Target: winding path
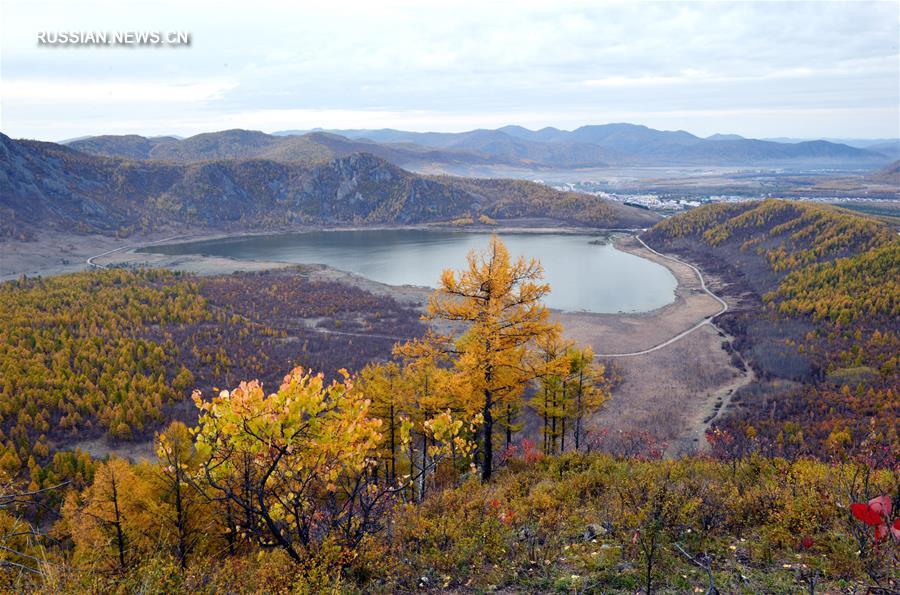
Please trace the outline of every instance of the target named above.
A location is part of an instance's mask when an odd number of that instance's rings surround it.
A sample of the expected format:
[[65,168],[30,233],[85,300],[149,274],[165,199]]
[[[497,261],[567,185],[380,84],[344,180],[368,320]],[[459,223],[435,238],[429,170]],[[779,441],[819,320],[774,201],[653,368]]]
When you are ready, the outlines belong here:
[[[663,342],[643,350],[625,353],[605,354],[595,354],[595,358],[610,358],[640,356],[659,350],[681,339],[707,324],[713,324],[712,320],[728,310],[728,304],[708,288],[702,273],[697,267],[676,257],[661,253],[648,246],[636,233],[633,237],[647,250],[658,256],[687,266],[695,272],[700,282],[702,290],[718,302],[721,306],[719,312],[706,317],[695,325]],[[99,269],[107,269],[108,267],[97,262],[94,260],[123,250],[140,246],[147,246],[191,236],[183,234],[145,243],[121,246],[87,258],[85,262],[88,266]],[[355,336],[375,336],[369,335],[338,331],[327,329],[315,329],[329,334]],[[382,338],[395,338],[383,334]]]
[[[701,321],[690,328],[659,344],[640,351],[616,354],[595,354],[595,358],[627,357],[647,354],[663,348],[683,338],[706,324],[711,324],[715,327],[712,320],[728,310],[728,304],[708,288],[702,273],[698,268],[691,264],[675,257],[663,254],[649,247],[636,233],[634,238],[645,248],[658,256],[687,266],[695,272],[700,282],[701,288],[721,305],[721,309],[716,313],[706,317]],[[373,337],[402,340],[402,337],[393,337],[388,335],[368,334],[340,331],[315,327],[318,332],[329,334],[366,337]]]
[[130,248],[142,247],[191,236],[182,234],[146,243],[121,246],[87,258],[85,262],[88,266],[100,269],[107,269],[108,267],[95,262],[95,259],[110,255],[116,252]]
[[306,326],[310,329],[322,334],[368,338],[378,338],[399,341],[405,341],[409,339],[409,337],[404,337],[384,334],[343,331],[339,331],[320,327]]
[[609,354],[595,354],[595,358],[601,357],[605,358],[638,356],[650,353],[663,348],[677,341],[693,332],[699,328],[707,324],[713,324],[712,320],[728,310],[728,304],[708,288],[702,273],[698,268],[691,264],[675,257],[663,254],[651,248],[641,239],[639,235],[634,235],[635,239],[645,248],[658,256],[687,266],[693,270],[697,275],[701,285],[702,290],[718,302],[721,306],[720,311],[715,314],[706,317],[701,321],[692,327],[663,342],[649,348],[639,351],[625,353]]

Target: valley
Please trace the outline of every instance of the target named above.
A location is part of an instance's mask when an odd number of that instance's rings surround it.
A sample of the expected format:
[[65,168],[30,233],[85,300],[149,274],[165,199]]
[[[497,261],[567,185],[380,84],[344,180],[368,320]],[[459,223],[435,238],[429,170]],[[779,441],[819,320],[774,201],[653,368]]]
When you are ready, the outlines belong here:
[[[234,470],[253,458],[232,459],[231,450],[205,450],[237,429],[255,440],[258,419],[290,424],[358,416],[349,424],[367,443],[333,429],[314,440],[328,452],[330,441],[352,437],[335,451],[341,461],[359,448],[368,449],[361,474],[344,469],[338,477],[368,488],[348,495],[349,510],[330,506],[343,484],[317,483],[309,525],[323,537],[331,531],[314,515],[386,514],[404,530],[434,518],[429,507],[467,491],[493,511],[493,490],[558,465],[625,465],[608,485],[621,501],[670,487],[669,472],[696,474],[695,493],[704,493],[713,475],[695,465],[714,465],[730,490],[761,461],[775,469],[807,465],[816,482],[827,482],[831,457],[865,462],[881,483],[889,482],[897,445],[897,242],[892,200],[886,198],[897,185],[890,167],[876,175],[843,168],[811,177],[832,189],[866,180],[868,199],[841,195],[857,212],[828,205],[829,198],[767,199],[760,190],[770,173],[754,174],[744,196],[702,196],[727,185],[741,168],[699,172],[690,165],[601,171],[617,187],[565,181],[572,171],[541,171],[544,183],[511,178],[468,178],[408,171],[371,153],[325,154],[310,160],[271,150],[268,138],[220,133],[195,144],[165,141],[166,161],[153,151],[124,156],[89,154],[59,145],[2,138],[4,192],[0,207],[0,475],[33,492],[38,508],[19,513],[58,528],[87,520],[75,498],[88,497],[114,473],[137,485],[151,485],[170,444],[191,444],[197,472],[219,455]],[[258,547],[238,534],[231,507],[242,488],[214,504],[202,547]],[[194,474],[187,480],[193,499],[226,487]],[[290,477],[302,462],[285,449],[294,462],[279,473],[294,498],[306,489]],[[129,501],[129,523],[152,524],[138,509],[167,495]],[[356,526],[365,539],[388,539],[373,519]],[[546,476],[535,484],[524,511],[541,506]],[[624,534],[609,520],[604,545],[619,548]],[[495,386],[500,404],[484,405],[478,386]],[[543,533],[543,556],[565,545]],[[407,568],[381,584],[411,584]],[[505,293],[505,307],[489,307],[495,286]],[[782,501],[798,486],[777,476]],[[285,414],[293,408],[317,407],[326,402],[324,413]],[[490,331],[485,352],[467,336]],[[248,157],[248,137],[270,148]],[[81,534],[72,537],[77,557],[88,555]],[[257,540],[269,539],[272,529],[250,524]],[[390,504],[366,501],[369,493],[390,494]],[[484,326],[485,316],[512,316],[503,324]],[[256,406],[268,411],[262,418],[240,419]],[[499,378],[481,363],[495,354]],[[654,183],[645,176],[651,171],[673,176]],[[715,497],[703,495],[703,506],[721,509]],[[766,541],[783,558],[792,548]],[[499,523],[521,523],[504,509]],[[770,577],[743,569],[759,585]],[[584,476],[561,471],[562,484]],[[462,266],[459,278],[440,272]],[[552,507],[573,498],[553,495]],[[288,542],[291,560],[303,558]],[[800,179],[788,176],[781,192]]]
[[660,2],[240,2],[0,0],[0,592],[45,595],[466,595],[470,594],[645,595],[900,595],[900,1]]
[[[621,377],[613,391],[611,404],[589,422],[590,429],[613,428],[627,436],[642,435],[648,444],[679,444],[679,452],[705,448],[705,443],[684,437],[697,426],[693,419],[706,417],[710,395],[725,391],[733,378],[740,376],[740,371],[732,368],[729,354],[721,348],[722,339],[712,327],[681,337],[684,333],[718,312],[722,307],[702,289],[695,271],[685,265],[654,254],[642,246],[631,235],[619,233],[613,236],[616,248],[670,270],[677,281],[673,302],[644,312],[599,314],[587,312],[555,311],[554,316],[566,329],[566,337],[579,343],[593,346],[599,360],[604,361]],[[105,254],[97,252],[90,261],[96,266],[114,269],[161,268],[205,277],[269,271],[298,275],[314,283],[333,282],[389,298],[418,309],[423,309],[432,290],[422,285],[388,285],[356,274],[319,264],[296,265],[288,262],[192,254],[191,244],[181,244],[188,238],[180,237],[164,242],[150,242],[138,251],[131,243]],[[94,453],[113,452],[132,452],[133,445],[100,439],[78,444]],[[314,319],[311,324],[314,332],[352,339],[359,333],[319,325]],[[673,339],[666,347],[635,358],[606,358],[603,354],[646,350]],[[507,233],[522,234],[524,229],[501,224],[496,227],[502,238]],[[581,228],[552,229],[557,234],[564,231],[572,238],[583,238]],[[419,227],[419,233],[434,234],[436,239],[449,232]],[[546,228],[531,229],[536,238],[550,231]],[[474,239],[486,237],[483,232],[467,233]],[[388,334],[389,343],[400,339],[400,335]],[[593,248],[585,237],[583,250]],[[622,281],[611,278],[612,288]],[[138,451],[148,453],[149,443]],[[371,335],[374,331],[362,331],[363,336]],[[175,251],[166,250],[169,243]]]
[[[369,291],[421,309],[446,262],[457,262],[487,234],[500,233],[516,252],[545,257],[554,293],[548,299],[569,337],[603,355],[636,354],[603,359],[621,376],[613,391],[614,405],[601,411],[592,423],[626,433],[644,431],[649,444],[665,444],[670,454],[706,448],[703,433],[713,419],[723,419],[734,394],[739,404],[749,384],[756,391],[768,374],[750,367],[743,331],[703,324],[723,307],[698,284],[700,271],[647,247],[628,235],[616,235],[616,248],[639,257],[635,264],[654,262],[670,272],[671,284],[660,276],[657,289],[627,288],[629,277],[648,284],[656,274],[622,261],[618,268],[584,268],[583,255],[596,252],[588,235],[621,228],[640,230],[662,219],[652,210],[630,207],[610,199],[595,186],[575,187],[548,170],[546,183],[560,183],[559,189],[523,180],[462,178],[410,173],[371,154],[322,152],[310,159],[284,150],[308,142],[337,142],[334,135],[293,138],[229,131],[184,140],[101,137],[70,143],[69,147],[3,138],[5,178],[13,191],[0,206],[10,214],[0,255],[0,280],[61,274],[91,268],[152,267],[209,276],[238,272],[301,271],[304,278]],[[703,269],[711,289],[738,309],[722,317],[727,321],[758,311],[762,288],[743,289],[743,278],[695,253],[681,253]],[[679,193],[672,179],[689,185],[696,167],[672,165],[655,170],[633,165],[614,178],[617,187]],[[700,177],[704,184],[743,170],[712,167]],[[749,201],[708,206],[742,211],[763,203]],[[658,232],[648,233],[649,247],[672,253],[672,246],[658,244]],[[866,178],[896,189],[889,172]],[[453,238],[469,238],[453,251],[437,247]],[[656,187],[647,175],[674,175]],[[570,244],[551,247],[543,238]],[[338,328],[317,331],[341,336]],[[28,223],[43,216],[43,227]],[[412,245],[401,238],[418,237]],[[341,254],[344,245],[356,247]]]
[[[612,241],[616,251],[666,270],[676,282],[671,300],[631,312],[549,311],[548,322],[561,324],[562,338],[591,347],[608,395],[602,406],[580,419],[580,447],[567,440],[565,427],[547,443],[548,421],[539,414],[541,394],[554,384],[541,381],[524,394],[526,405],[516,413],[516,441],[502,451],[495,481],[481,485],[471,478],[460,488],[442,487],[442,474],[416,484],[408,505],[391,514],[404,532],[411,522],[447,522],[432,506],[458,506],[475,496],[490,510],[498,490],[526,514],[543,506],[549,480],[532,477],[549,465],[553,485],[566,490],[602,469],[618,468],[615,491],[635,480],[635,495],[668,483],[663,469],[675,470],[697,501],[719,502],[703,490],[735,489],[727,481],[746,481],[757,460],[765,462],[769,495],[778,484],[787,499],[800,471],[825,486],[834,468],[815,461],[833,450],[834,435],[850,434],[844,453],[874,461],[874,482],[889,483],[896,417],[895,376],[896,244],[893,230],[881,221],[828,206],[771,200],[730,205],[708,205],[665,220],[649,230],[586,235],[583,227],[532,227],[549,221],[496,221],[496,225],[369,227],[293,235],[176,234],[145,240],[84,236],[70,244],[82,257],[78,274],[37,267],[40,277],[18,276],[0,286],[4,383],[1,469],[26,468],[35,487],[70,481],[75,489],[90,489],[84,479],[91,468],[95,479],[125,459],[134,462],[119,470],[154,468],[161,442],[156,434],[173,421],[193,427],[209,417],[187,397],[194,388],[224,404],[221,388],[249,377],[275,387],[285,368],[302,365],[339,379],[344,366],[381,411],[402,393],[383,392],[387,381],[410,382],[417,396],[403,407],[412,414],[441,396],[427,392],[430,382],[444,382],[440,367],[397,356],[395,345],[428,345],[430,333],[464,332],[467,326],[445,320],[420,321],[435,290],[418,284],[391,285],[314,261],[358,264],[341,250],[354,245],[369,257],[397,241],[440,246],[463,234],[462,248],[481,246],[494,231],[520,250],[527,246],[552,256],[552,241],[560,241],[570,259],[609,247],[591,243]],[[582,537],[546,537],[542,551],[581,548]],[[590,529],[609,548],[626,537],[613,530]],[[508,489],[511,482],[532,482],[525,505]],[[788,577],[743,570],[755,585]],[[420,451],[398,456],[403,466],[416,473]],[[866,351],[842,348],[866,329]],[[828,277],[829,260],[857,276]],[[566,531],[594,516],[578,508]],[[380,450],[375,461],[389,474],[388,450]],[[415,267],[429,271],[428,258],[402,264]],[[795,419],[804,419],[804,436],[795,435]],[[612,272],[607,280],[613,287],[624,275]],[[827,409],[808,405],[818,399],[831,403]],[[560,494],[549,500],[582,502]],[[230,523],[225,512],[210,522]],[[712,475],[727,483],[712,489]],[[381,581],[411,581],[407,574]],[[415,509],[415,521],[402,516]]]

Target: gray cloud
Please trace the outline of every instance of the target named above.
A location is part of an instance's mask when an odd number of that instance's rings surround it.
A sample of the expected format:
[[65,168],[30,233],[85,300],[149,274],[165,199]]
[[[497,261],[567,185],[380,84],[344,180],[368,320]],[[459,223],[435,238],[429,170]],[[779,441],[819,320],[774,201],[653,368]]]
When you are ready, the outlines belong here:
[[[2,130],[12,135],[54,139],[96,133],[188,134],[234,126],[265,129],[388,126],[419,129],[456,130],[513,123],[536,127],[551,125],[565,127],[624,120],[699,133],[735,132],[752,136],[898,136],[900,100],[900,8],[896,2],[622,3],[343,3],[289,8],[265,1],[224,3],[65,1],[17,0],[4,3],[2,54]],[[38,30],[148,30],[191,30],[195,44],[187,49],[38,48],[35,41]]]

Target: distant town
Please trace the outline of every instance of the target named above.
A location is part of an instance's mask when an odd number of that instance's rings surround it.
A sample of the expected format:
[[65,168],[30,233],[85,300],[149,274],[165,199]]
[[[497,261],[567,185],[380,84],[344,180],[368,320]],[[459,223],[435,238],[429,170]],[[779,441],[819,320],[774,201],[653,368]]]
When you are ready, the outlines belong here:
[[[587,180],[572,183],[546,184],[557,190],[589,194],[630,206],[656,211],[664,214],[688,210],[705,204],[725,202],[737,203],[782,197],[775,193],[763,195],[709,194],[700,193],[686,198],[685,193],[652,193],[612,192],[596,189],[606,183]],[[900,196],[895,199],[851,196],[792,196],[791,200],[859,207],[859,210],[882,209],[895,212],[900,216]],[[544,180],[537,179],[533,182],[545,184]]]

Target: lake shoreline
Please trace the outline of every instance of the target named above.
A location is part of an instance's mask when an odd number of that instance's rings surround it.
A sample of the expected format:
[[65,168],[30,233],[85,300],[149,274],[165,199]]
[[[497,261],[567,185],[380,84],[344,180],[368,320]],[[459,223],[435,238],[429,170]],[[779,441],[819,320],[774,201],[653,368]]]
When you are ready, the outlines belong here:
[[[584,234],[637,233],[643,230],[639,228],[603,228],[573,225],[546,218],[499,220],[496,226],[478,224],[459,226],[443,223],[364,225],[295,225],[265,230],[249,230],[223,231],[175,226],[148,233],[140,233],[124,238],[109,235],[73,233],[45,230],[37,233],[35,239],[27,241],[8,239],[0,241],[0,282],[14,280],[21,276],[52,276],[102,267],[105,255],[137,249],[156,243],[162,243],[175,235],[178,243],[213,240],[229,237],[262,236],[323,231],[396,230],[409,229],[451,231],[478,233],[486,232]],[[102,266],[93,267],[92,260]]]
[[[669,270],[676,279],[675,296],[673,301],[660,307],[640,312],[601,313],[586,311],[571,311],[553,310],[554,314],[575,321],[582,319],[620,320],[674,318],[677,325],[696,322],[713,313],[714,302],[698,303],[706,297],[700,289],[694,272],[688,267],[659,256],[642,246],[634,239],[638,230],[612,230],[576,227],[556,228],[549,227],[527,228],[513,226],[481,227],[471,226],[461,229],[456,227],[415,225],[411,226],[345,226],[323,229],[279,230],[263,233],[249,232],[181,235],[176,238],[162,238],[118,247],[103,254],[90,257],[95,267],[155,267],[202,275],[228,274],[239,271],[253,272],[294,268],[304,270],[318,278],[338,279],[379,293],[430,294],[434,288],[422,285],[392,285],[371,279],[359,274],[322,264],[301,264],[270,260],[240,259],[199,254],[169,255],[151,251],[154,245],[181,244],[229,238],[261,236],[322,231],[397,230],[426,230],[455,231],[482,234],[494,231],[498,233],[515,233],[595,235],[609,238],[615,249],[655,263]],[[671,325],[654,324],[654,328],[667,332]],[[687,315],[680,315],[678,311],[686,311]]]
[[678,281],[664,262],[615,247],[623,232],[587,232],[573,228],[564,233],[544,228],[504,228],[495,229],[409,228],[334,230],[281,234],[224,236],[213,239],[177,238],[94,258],[98,266],[115,265],[179,266],[196,273],[207,274],[245,268],[284,267],[286,263],[309,266],[319,264],[358,275],[391,286],[435,287],[442,271],[456,263],[463,264],[470,250],[482,250],[492,232],[501,236],[513,256],[538,257],[545,270],[545,280],[553,288],[545,303],[552,309],[569,312],[623,314],[653,311],[675,301]]
[[[640,356],[608,359],[622,378],[610,403],[592,422],[598,426],[628,430],[648,430],[662,440],[689,445],[696,434],[694,419],[709,409],[709,403],[739,377],[722,345],[723,338],[712,325],[705,326],[660,350]],[[696,275],[689,267],[655,255],[635,240],[636,229],[630,232],[599,229],[543,227],[526,228],[502,225],[494,228],[468,226],[464,229],[444,226],[384,226],[379,229],[435,229],[483,233],[492,231],[593,234],[611,237],[616,249],[653,261],[667,268],[676,277],[675,301],[647,312],[606,314],[554,311],[553,315],[563,324],[568,338],[593,346],[596,353],[618,353],[636,351],[657,345],[718,311],[720,305],[701,290]],[[91,258],[97,267],[134,266],[158,267],[204,275],[223,274],[239,271],[295,270],[314,281],[336,281],[422,307],[433,289],[419,286],[393,286],[323,265],[299,265],[281,262],[240,260],[196,255],[170,256],[136,251],[156,242],[176,243],[237,236],[229,233],[197,233],[180,235],[170,240],[179,230],[168,230],[148,237],[120,240],[87,236],[55,236],[69,263],[58,263],[60,256],[44,250],[28,250],[34,269],[25,271],[29,276],[61,274],[91,268],[85,261]],[[708,280],[717,294],[721,283],[714,278]],[[344,227],[333,230],[375,229],[368,226]],[[295,230],[272,230],[268,235],[301,231]],[[36,248],[37,242],[22,243],[26,248]],[[13,279],[21,275],[14,273],[4,278]],[[247,231],[242,236],[261,235]]]

